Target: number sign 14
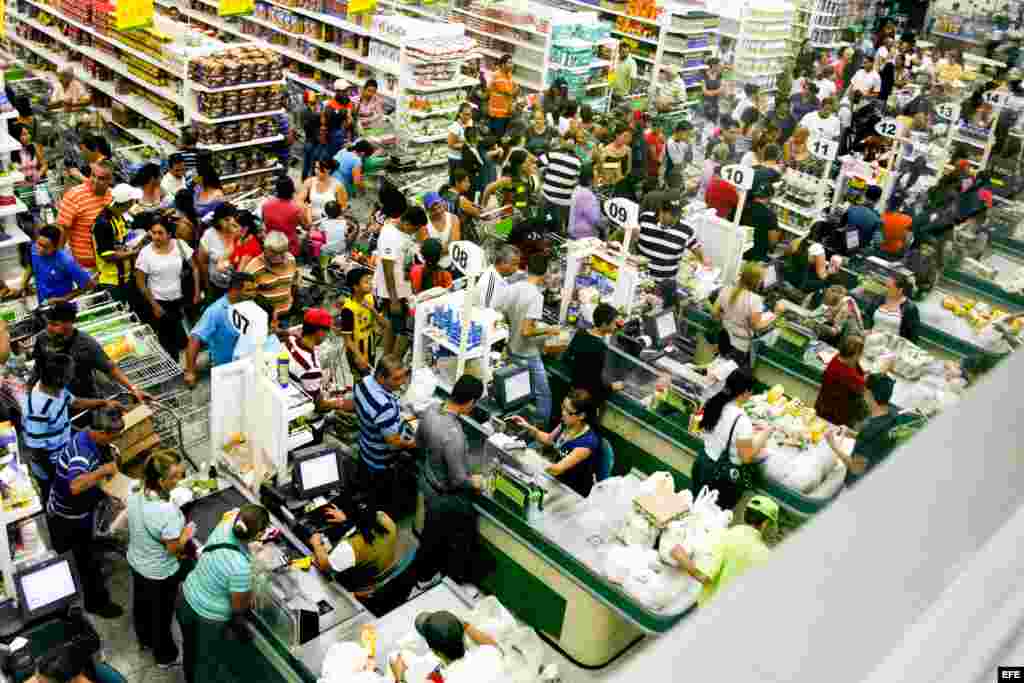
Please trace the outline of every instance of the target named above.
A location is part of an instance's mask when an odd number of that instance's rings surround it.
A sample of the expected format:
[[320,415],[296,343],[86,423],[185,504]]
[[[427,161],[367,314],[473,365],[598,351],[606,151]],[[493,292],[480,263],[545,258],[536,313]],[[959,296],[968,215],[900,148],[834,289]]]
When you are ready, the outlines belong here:
[[950,121],[955,120],[959,115],[959,106],[954,103],[942,103],[936,106],[936,112],[937,116],[945,120]]
[[754,176],[753,169],[746,166],[733,164],[722,168],[722,177],[737,188],[748,191],[752,188]]

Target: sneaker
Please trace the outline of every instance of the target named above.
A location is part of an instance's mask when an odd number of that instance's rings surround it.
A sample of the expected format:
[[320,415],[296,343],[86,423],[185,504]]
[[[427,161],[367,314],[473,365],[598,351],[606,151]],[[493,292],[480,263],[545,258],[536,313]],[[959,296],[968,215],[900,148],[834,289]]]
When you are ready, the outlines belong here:
[[111,601],[106,604],[95,608],[86,608],[86,611],[99,617],[105,619],[117,619],[124,615],[124,609]]

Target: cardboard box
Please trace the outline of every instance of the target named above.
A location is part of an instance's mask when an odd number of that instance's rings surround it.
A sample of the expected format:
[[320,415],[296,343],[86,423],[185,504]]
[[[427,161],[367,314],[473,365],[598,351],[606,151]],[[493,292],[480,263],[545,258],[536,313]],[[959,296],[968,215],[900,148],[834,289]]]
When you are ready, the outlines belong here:
[[143,450],[150,448],[159,443],[159,437],[155,433],[152,411],[146,405],[140,405],[123,415],[125,427],[121,434],[114,440],[113,445],[119,449],[121,462],[126,462]]

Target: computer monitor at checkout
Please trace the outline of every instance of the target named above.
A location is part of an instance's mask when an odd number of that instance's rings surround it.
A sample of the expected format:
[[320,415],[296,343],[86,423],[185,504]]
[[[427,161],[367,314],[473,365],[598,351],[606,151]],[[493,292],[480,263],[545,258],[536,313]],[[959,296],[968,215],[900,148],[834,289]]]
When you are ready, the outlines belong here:
[[295,462],[296,480],[299,495],[305,498],[312,498],[330,491],[336,488],[341,484],[342,476],[341,456],[336,449],[326,449],[298,457]]
[[15,574],[14,579],[22,617],[27,620],[62,611],[78,600],[81,584],[71,554],[67,553],[39,563]]
[[494,373],[494,379],[495,397],[501,409],[505,411],[512,410],[527,404],[532,400],[533,390],[529,368],[525,366],[515,366],[499,370]]
[[661,348],[671,344],[675,339],[678,334],[678,329],[674,312],[669,310],[654,316],[648,320],[648,328],[647,333],[651,336],[656,348]]

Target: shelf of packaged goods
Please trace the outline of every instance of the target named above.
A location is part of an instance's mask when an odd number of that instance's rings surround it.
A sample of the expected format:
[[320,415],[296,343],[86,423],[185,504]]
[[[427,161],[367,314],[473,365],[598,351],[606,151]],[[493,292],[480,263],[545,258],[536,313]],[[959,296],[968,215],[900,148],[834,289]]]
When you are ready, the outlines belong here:
[[[439,328],[431,327],[423,332],[424,336],[437,343],[447,350],[459,356],[459,343],[454,343],[447,337],[447,333]],[[462,356],[466,360],[482,356],[485,350],[484,346],[481,344],[466,351]],[[492,344],[507,339],[508,334],[506,329],[502,328],[496,332],[494,336],[491,340]]]
[[806,236],[809,232],[809,230],[794,227],[784,223],[778,222],[779,227],[783,230],[787,232],[802,238]]
[[547,39],[548,34],[540,31],[532,27],[510,23],[500,19],[480,14],[459,8],[453,8],[453,12],[478,19],[479,20],[511,28],[533,35]]
[[[162,61],[129,45],[125,44],[110,36],[99,32],[96,28],[82,23],[68,16],[53,6],[33,0],[25,0],[25,2],[79,29],[96,37],[101,40],[129,53],[141,60],[147,62],[164,70],[179,78],[183,77],[182,71],[175,66]],[[13,14],[9,9],[7,14]]]
[[[170,121],[150,103],[139,97],[117,93],[112,83],[101,81],[79,74],[78,78],[84,83],[96,89],[116,101],[120,102],[146,118],[172,133],[178,135],[183,124]],[[7,37],[10,41],[22,46],[37,54],[56,66],[58,70],[72,64],[53,52],[12,33],[8,33]]]
[[291,38],[304,41],[319,48],[356,62],[393,75],[399,75],[399,64],[373,61],[353,50],[329,43],[311,38],[303,34],[293,33],[269,21],[250,16],[242,18],[245,20]]
[[226,180],[260,174],[274,172],[278,171],[282,168],[280,164],[275,164],[274,166],[257,169],[251,169],[247,171],[229,174],[220,176],[222,180]]
[[646,24],[652,26],[659,26],[659,22],[655,19],[630,15],[624,12],[577,0],[559,0],[567,4],[577,6],[592,11],[609,14]]
[[425,9],[420,5],[413,5],[400,2],[396,2],[393,0],[384,0],[383,5],[390,6],[396,11],[410,12],[415,15],[434,21],[441,21],[445,20],[447,12],[443,4],[438,4],[442,9],[436,12]]
[[150,146],[164,153],[169,154],[176,149],[174,144],[161,138],[151,131],[143,128],[130,128],[123,125],[114,120],[111,111],[107,109],[99,109],[100,114],[103,119],[110,124],[115,126],[140,142]]
[[810,46],[816,49],[834,49],[848,46],[849,43],[840,41],[835,43],[810,43]]
[[333,95],[333,90],[307,77],[289,72],[290,73],[286,73],[286,79],[291,80],[309,89],[322,94]]
[[464,77],[463,78],[444,84],[440,84],[426,85],[414,83],[406,83],[403,87],[407,90],[422,93],[442,92],[444,91],[474,86],[478,81],[472,78]]
[[701,65],[694,66],[688,67],[684,67],[679,70],[683,73],[688,72],[701,71],[707,68],[706,63]]
[[236,143],[207,145],[208,144],[197,144],[198,148],[215,152],[226,151],[246,147],[272,143],[285,139],[281,134],[269,137],[261,138],[256,138],[248,141]]
[[33,19],[15,12],[8,12],[8,17],[18,20],[59,43],[65,43],[78,52],[116,73],[120,76],[147,89],[161,97],[180,106],[183,100],[181,96],[165,86],[153,84],[130,72],[126,66],[112,54],[88,47],[82,46],[70,41],[58,31],[52,27],[44,25]]
[[667,45],[663,48],[665,52],[670,52],[674,54],[687,54],[703,52],[714,52],[716,48],[714,45],[709,45],[701,47],[691,48],[678,48]]
[[425,118],[435,116],[449,116],[457,113],[460,107],[449,107],[440,109],[424,111],[418,110],[407,110],[409,115],[414,118]]
[[268,4],[285,10],[293,12],[353,33],[371,38],[397,47],[401,46],[401,38],[382,33],[378,31],[355,24],[336,16],[304,8],[292,7],[269,0],[265,0]]
[[810,207],[804,207],[788,201],[782,198],[774,198],[771,202],[775,205],[798,214],[799,215],[815,219],[820,216],[820,211]]
[[195,81],[190,81],[189,86],[192,90],[203,92],[224,92],[254,88],[263,87],[267,87],[285,84],[285,79],[266,81],[211,87]]
[[657,40],[642,36],[637,35],[630,33],[612,29],[610,33],[641,42],[642,42],[657,46],[658,42]]
[[715,27],[706,27],[698,29],[688,28],[682,28],[670,26],[666,28],[668,33],[683,35],[715,34],[719,32],[719,28]]
[[276,109],[267,111],[210,118],[197,111],[190,112],[190,116],[193,120],[201,123],[210,124],[224,123],[262,117],[287,114],[285,109]]
[[470,33],[488,37],[501,42],[507,43],[514,46],[526,48],[537,52],[544,53],[546,48],[542,45],[537,45],[518,40],[509,36],[499,35],[484,31],[465,24],[465,30]]
[[574,72],[586,72],[592,69],[607,67],[611,65],[610,61],[598,59],[599,60],[593,60],[590,64],[582,66],[566,66],[555,63],[551,63],[551,68],[554,69],[556,68],[560,70]]

